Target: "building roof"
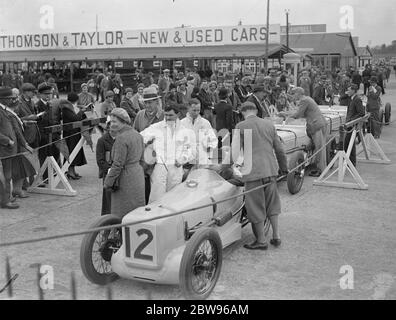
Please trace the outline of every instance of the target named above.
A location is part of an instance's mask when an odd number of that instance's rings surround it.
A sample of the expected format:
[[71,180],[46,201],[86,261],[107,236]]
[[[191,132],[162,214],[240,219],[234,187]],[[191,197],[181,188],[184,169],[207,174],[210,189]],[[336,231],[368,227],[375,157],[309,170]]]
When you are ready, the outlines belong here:
[[[343,56],[357,56],[357,51],[353,42],[352,37],[350,32],[342,32],[340,33],[321,33],[299,34],[289,34],[289,47],[298,52],[302,52],[309,53],[314,55],[321,54],[325,55],[330,54],[340,54]],[[286,36],[281,34],[281,43],[286,43]]]
[[[179,47],[157,48],[125,48],[77,50],[52,50],[30,51],[12,51],[0,53],[0,61],[7,62],[13,62],[34,61],[43,61],[47,62],[55,60],[58,61],[64,61],[89,60],[93,61],[98,60],[117,60],[140,59],[183,59],[216,58],[220,59],[235,58],[261,58],[265,56],[265,45],[259,45],[232,45],[216,46],[194,47]],[[275,59],[287,52],[286,46],[279,44],[269,44],[269,57]]]
[[358,47],[357,50],[357,55],[360,57],[372,57],[373,55],[369,47],[367,46],[365,47]]

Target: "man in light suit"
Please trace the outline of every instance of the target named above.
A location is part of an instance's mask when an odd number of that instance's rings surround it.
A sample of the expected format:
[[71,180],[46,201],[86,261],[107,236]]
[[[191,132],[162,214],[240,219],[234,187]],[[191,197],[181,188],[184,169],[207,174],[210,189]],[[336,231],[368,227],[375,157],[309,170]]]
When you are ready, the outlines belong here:
[[240,108],[245,120],[237,124],[234,132],[232,144],[232,156],[233,160],[240,158],[243,148],[243,164],[240,169],[242,176],[242,180],[245,184],[245,191],[269,184],[269,185],[249,193],[245,197],[245,204],[247,212],[247,216],[252,225],[253,232],[256,239],[253,243],[244,245],[245,248],[252,250],[266,250],[268,246],[265,236],[264,225],[266,217],[269,217],[273,232],[273,239],[269,242],[275,246],[279,246],[281,242],[278,227],[278,216],[281,211],[281,205],[276,182],[279,171],[283,174],[288,172],[286,156],[281,141],[271,120],[259,118],[257,115],[258,110],[254,103],[250,102],[244,102]]

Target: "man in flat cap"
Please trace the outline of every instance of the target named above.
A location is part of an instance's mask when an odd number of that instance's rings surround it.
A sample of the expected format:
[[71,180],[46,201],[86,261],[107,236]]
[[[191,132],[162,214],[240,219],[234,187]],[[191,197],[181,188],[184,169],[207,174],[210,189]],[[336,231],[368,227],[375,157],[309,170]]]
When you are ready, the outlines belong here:
[[140,108],[135,108],[135,107],[132,101],[133,93],[133,89],[131,88],[126,88],[125,91],[125,95],[122,99],[121,103],[120,104],[120,108],[122,108],[127,111],[128,114],[131,120],[131,123],[133,123],[135,118],[136,118],[136,114],[140,111]]
[[378,85],[378,81],[376,76],[372,76],[369,81],[369,86],[367,94],[367,101],[366,108],[367,112],[370,112],[369,125],[368,131],[377,139],[380,137],[381,129],[379,125],[381,120],[379,117],[379,112],[381,104],[381,100],[380,96],[383,89]]
[[282,116],[289,116],[287,117],[296,119],[301,118],[306,118],[306,134],[312,139],[314,146],[314,153],[321,149],[323,149],[314,157],[313,162],[316,168],[310,172],[309,176],[319,177],[326,167],[326,148],[321,148],[326,144],[327,138],[327,123],[323,115],[315,101],[311,97],[305,96],[305,92],[303,88],[299,87],[294,87],[291,91],[293,99],[298,107],[298,110],[294,113],[288,113],[284,112],[278,113]]
[[251,250],[266,250],[268,246],[264,229],[264,222],[268,218],[272,226],[273,234],[270,243],[276,247],[281,244],[280,235],[278,227],[278,216],[281,212],[281,205],[276,182],[279,172],[286,175],[288,170],[286,156],[281,142],[274,125],[270,119],[262,119],[257,116],[258,109],[253,102],[247,101],[242,104],[241,111],[245,120],[237,124],[233,133],[232,146],[232,158],[234,162],[243,156],[243,163],[240,169],[242,176],[242,180],[245,184],[245,191],[249,191],[258,187],[258,189],[245,195],[245,205],[247,212],[247,216],[252,225],[255,241],[249,244],[244,245],[245,248]]

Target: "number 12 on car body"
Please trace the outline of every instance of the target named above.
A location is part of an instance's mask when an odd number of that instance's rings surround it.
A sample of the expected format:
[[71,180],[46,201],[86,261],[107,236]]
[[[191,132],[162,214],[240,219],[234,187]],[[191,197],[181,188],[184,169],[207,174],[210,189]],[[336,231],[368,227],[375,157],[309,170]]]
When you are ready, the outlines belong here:
[[136,263],[141,264],[146,264],[157,265],[156,239],[156,233],[155,226],[145,225],[139,225],[137,226],[125,227],[125,257],[132,260]]

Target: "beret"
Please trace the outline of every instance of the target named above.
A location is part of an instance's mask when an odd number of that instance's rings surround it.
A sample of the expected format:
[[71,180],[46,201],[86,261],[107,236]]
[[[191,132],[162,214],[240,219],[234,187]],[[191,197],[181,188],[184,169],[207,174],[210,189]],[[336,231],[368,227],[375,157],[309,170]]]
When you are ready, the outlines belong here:
[[222,88],[220,89],[218,94],[220,99],[224,99],[228,97],[228,90],[226,88]]
[[114,108],[109,115],[114,116],[125,122],[129,124],[131,123],[131,120],[126,110],[122,108]]
[[377,77],[376,76],[372,76],[369,81],[369,82],[373,82],[377,83],[378,81]]

